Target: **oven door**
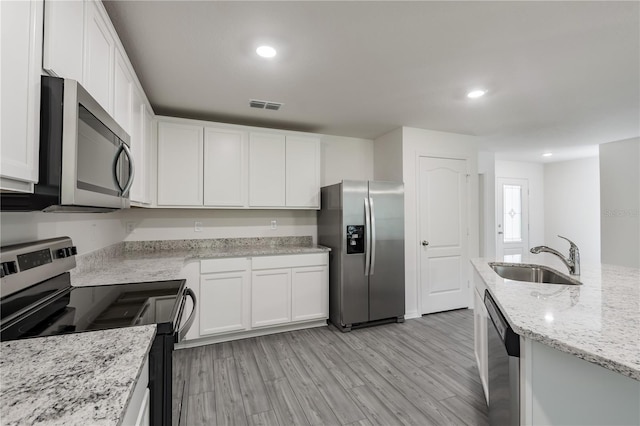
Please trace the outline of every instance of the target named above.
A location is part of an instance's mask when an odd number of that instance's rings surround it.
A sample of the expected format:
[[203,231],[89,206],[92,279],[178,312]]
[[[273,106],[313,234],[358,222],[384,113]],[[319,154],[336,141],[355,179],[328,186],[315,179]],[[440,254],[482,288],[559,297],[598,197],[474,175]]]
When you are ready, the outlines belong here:
[[[191,289],[184,287],[173,320],[170,324],[158,324],[157,332],[149,354],[150,421],[151,425],[172,426],[172,356],[175,343],[183,339],[195,318],[197,301],[194,293]],[[180,327],[187,303],[187,298],[192,298],[192,309],[186,321]]]

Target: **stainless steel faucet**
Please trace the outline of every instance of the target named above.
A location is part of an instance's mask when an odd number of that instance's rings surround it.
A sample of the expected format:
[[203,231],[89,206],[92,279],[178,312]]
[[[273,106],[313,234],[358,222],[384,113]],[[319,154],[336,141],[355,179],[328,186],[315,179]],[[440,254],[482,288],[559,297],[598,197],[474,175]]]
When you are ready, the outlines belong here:
[[543,252],[547,252],[555,255],[559,257],[568,268],[570,275],[580,275],[580,254],[577,245],[567,238],[559,235],[557,236],[561,238],[567,240],[570,244],[569,257],[567,258],[562,254],[556,250],[552,248],[545,246],[537,246],[530,249],[530,253],[537,254]]

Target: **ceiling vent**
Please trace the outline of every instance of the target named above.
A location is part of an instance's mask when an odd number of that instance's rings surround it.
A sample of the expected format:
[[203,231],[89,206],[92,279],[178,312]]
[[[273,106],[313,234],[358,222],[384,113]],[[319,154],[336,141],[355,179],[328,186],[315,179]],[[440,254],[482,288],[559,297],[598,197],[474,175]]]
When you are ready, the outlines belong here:
[[260,100],[250,99],[249,104],[250,107],[254,108],[272,110],[276,111],[280,109],[283,105],[282,103],[266,101]]

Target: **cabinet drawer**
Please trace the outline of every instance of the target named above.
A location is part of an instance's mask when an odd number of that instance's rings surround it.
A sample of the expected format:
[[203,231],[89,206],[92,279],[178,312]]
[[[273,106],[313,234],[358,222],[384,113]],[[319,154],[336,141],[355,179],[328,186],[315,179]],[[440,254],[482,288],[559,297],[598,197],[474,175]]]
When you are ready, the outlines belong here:
[[234,258],[212,259],[201,260],[200,264],[201,268],[201,274],[209,273],[228,272],[248,270],[251,267],[250,258]]
[[314,253],[312,254],[286,255],[278,256],[252,257],[252,270],[286,268],[311,266],[328,265],[328,253]]

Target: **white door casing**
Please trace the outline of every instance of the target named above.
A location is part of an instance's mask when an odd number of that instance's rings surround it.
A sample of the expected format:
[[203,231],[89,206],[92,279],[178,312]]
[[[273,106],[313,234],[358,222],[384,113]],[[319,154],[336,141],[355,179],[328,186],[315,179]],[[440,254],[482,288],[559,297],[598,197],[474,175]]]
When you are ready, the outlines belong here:
[[419,258],[419,267],[421,303],[421,314],[437,312],[465,307],[469,305],[468,260],[468,217],[467,204],[468,182],[467,163],[465,159],[426,157],[420,156],[418,160],[418,216],[420,253]]
[[496,230],[497,228],[496,252],[498,257],[502,257],[506,261],[520,261],[523,254],[526,254],[529,249],[529,225],[528,204],[529,192],[527,179],[509,178],[497,178],[497,193]]

